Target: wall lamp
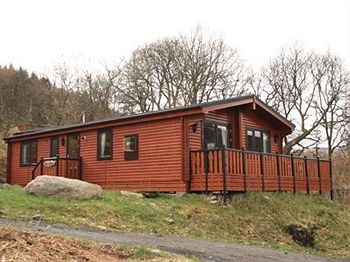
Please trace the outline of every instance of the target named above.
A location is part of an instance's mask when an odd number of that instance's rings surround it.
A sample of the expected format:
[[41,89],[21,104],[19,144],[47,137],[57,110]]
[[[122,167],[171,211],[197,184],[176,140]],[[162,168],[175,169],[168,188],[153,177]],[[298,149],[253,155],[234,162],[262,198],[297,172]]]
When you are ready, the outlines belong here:
[[61,144],[61,146],[65,146],[65,139],[63,136],[60,140]]
[[192,131],[194,134],[197,130],[198,123],[193,123],[195,124],[192,124],[191,128],[192,126]]

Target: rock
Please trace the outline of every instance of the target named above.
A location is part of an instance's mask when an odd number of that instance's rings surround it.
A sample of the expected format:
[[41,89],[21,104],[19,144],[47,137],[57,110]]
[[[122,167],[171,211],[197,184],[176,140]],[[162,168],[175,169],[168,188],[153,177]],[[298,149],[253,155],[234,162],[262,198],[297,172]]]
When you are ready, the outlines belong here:
[[213,195],[209,197],[210,201],[215,200],[217,201],[218,199],[218,195]]
[[300,245],[304,246],[313,247],[315,246],[315,234],[314,230],[299,224],[290,224],[286,226],[286,230],[292,237],[294,241]]
[[0,184],[1,188],[10,188],[13,186],[9,185],[11,184],[5,183],[1,185]]
[[41,221],[42,220],[44,216],[41,214],[37,214],[33,216],[32,219],[32,220]]
[[102,193],[103,191],[101,187],[97,185],[83,181],[79,180],[60,177],[50,176],[38,176],[25,187],[25,191],[30,194],[42,196],[60,196],[68,198],[79,199],[99,198],[102,197]]
[[120,193],[124,196],[129,196],[139,198],[143,198],[144,196],[140,193],[129,191],[120,191]]
[[175,195],[175,197],[181,198],[186,196],[188,194],[185,192],[176,192]]
[[162,250],[156,249],[150,249],[152,248],[148,249],[150,252],[156,255],[160,255],[161,251]]
[[174,224],[175,221],[173,219],[169,218],[165,218],[165,221],[170,224]]
[[103,230],[107,230],[107,227],[103,226],[97,226],[98,229]]
[[156,198],[160,196],[159,192],[153,191],[140,191],[142,192],[138,192],[144,196],[142,197],[149,198]]

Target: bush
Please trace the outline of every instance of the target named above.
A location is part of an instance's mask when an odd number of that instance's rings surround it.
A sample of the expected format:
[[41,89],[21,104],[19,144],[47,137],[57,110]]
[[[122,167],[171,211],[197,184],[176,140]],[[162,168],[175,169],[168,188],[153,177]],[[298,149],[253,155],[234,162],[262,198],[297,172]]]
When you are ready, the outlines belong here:
[[333,159],[333,167],[332,165],[333,171],[334,187],[335,195],[335,199],[340,202],[346,204],[350,205],[350,150],[342,150],[344,151],[339,151],[334,154]]

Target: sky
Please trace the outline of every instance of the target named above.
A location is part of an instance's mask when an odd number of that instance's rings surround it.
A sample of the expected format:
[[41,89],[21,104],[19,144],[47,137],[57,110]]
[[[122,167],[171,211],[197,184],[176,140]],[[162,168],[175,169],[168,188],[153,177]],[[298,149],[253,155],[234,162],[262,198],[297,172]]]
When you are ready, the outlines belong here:
[[271,58],[279,54],[282,48],[296,43],[317,52],[323,52],[329,49],[335,54],[343,58],[349,68],[350,62],[350,1],[282,0],[269,1],[263,0],[228,1],[218,0],[179,0],[175,1],[167,0],[158,1],[142,0],[116,1],[108,0],[44,0],[0,0],[0,65],[11,64],[41,74],[50,74],[53,67],[64,61],[71,66],[78,66],[97,71],[103,69],[105,64],[110,65],[128,57],[133,50],[147,43],[170,36],[175,36],[180,33],[191,33],[199,24],[207,35],[223,38],[227,44],[237,49],[242,58],[255,69],[266,66]]

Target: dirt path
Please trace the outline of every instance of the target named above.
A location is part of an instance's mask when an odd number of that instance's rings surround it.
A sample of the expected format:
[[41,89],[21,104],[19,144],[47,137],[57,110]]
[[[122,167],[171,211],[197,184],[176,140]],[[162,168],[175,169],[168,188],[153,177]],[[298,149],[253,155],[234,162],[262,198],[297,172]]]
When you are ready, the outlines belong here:
[[10,224],[14,226],[33,229],[50,233],[95,241],[101,243],[114,245],[119,244],[142,245],[184,255],[192,255],[204,261],[253,261],[257,262],[270,261],[306,261],[310,262],[333,261],[340,261],[331,259],[307,255],[297,254],[269,249],[250,246],[235,244],[212,242],[207,241],[176,237],[168,237],[146,234],[117,232],[111,231],[96,230],[81,228],[76,228],[60,225],[45,224],[37,225],[29,222],[13,221],[0,218],[0,225]]

